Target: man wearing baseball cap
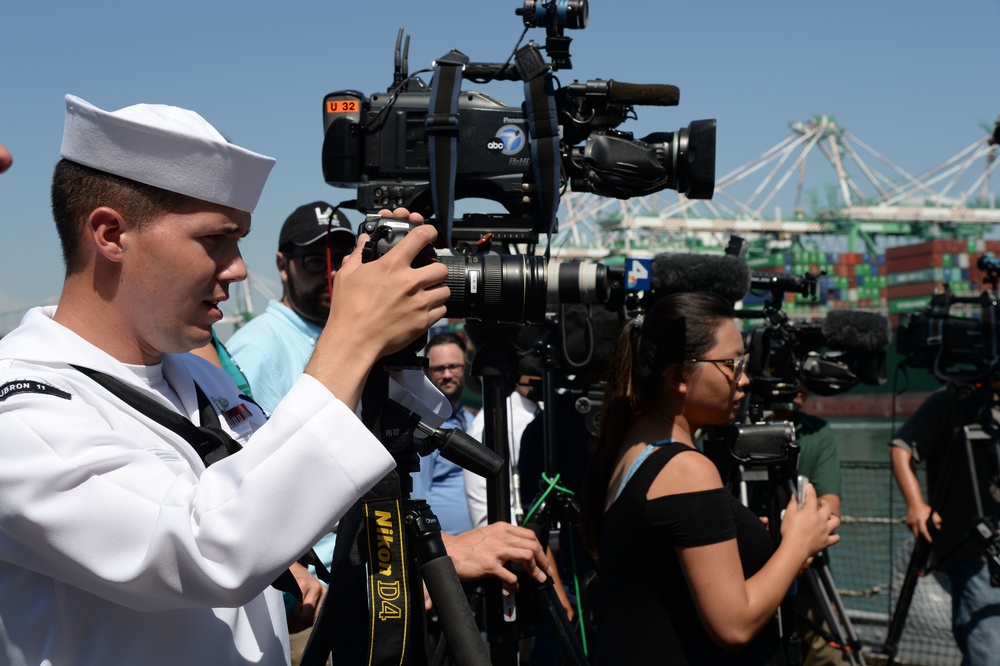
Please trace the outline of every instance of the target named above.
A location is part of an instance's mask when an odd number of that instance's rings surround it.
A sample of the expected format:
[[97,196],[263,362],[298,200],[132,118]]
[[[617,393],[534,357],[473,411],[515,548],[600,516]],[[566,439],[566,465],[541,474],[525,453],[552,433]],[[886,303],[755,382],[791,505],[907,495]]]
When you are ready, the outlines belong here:
[[355,236],[345,215],[326,202],[317,201],[297,207],[283,223],[279,236],[276,264],[283,290],[281,299],[270,301],[266,310],[236,331],[226,343],[226,347],[246,376],[258,404],[268,412],[272,411],[292,387],[310,358],[330,312],[330,296],[334,279],[344,260],[355,249]]
[[227,373],[187,351],[207,344],[231,285],[247,276],[237,243],[249,231],[252,213],[274,160],[232,144],[197,113],[171,106],[140,104],[109,113],[68,94],[62,150],[52,182],[52,208],[67,270],[58,306],[32,309],[16,330],[0,340],[0,616],[0,662],[13,665],[64,664],[288,664],[288,639],[282,595],[270,586],[322,534],[329,532],[347,509],[394,466],[391,457],[354,414],[366,376],[377,358],[408,345],[445,313],[447,268],[439,265],[411,268],[413,257],[437,235],[431,226],[419,226],[377,262],[362,264],[359,252],[341,262],[331,312],[304,371],[266,424],[263,411],[239,393]]

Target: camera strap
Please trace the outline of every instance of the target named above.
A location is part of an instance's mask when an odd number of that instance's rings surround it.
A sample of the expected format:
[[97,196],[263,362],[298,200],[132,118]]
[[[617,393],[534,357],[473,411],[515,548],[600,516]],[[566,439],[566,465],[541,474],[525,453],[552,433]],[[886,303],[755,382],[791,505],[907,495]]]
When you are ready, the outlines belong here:
[[[516,52],[517,69],[524,83],[529,141],[540,215],[546,220],[550,240],[556,225],[560,185],[560,134],[554,94],[553,74],[542,57],[537,45],[528,44]],[[469,58],[455,49],[434,62],[434,74],[425,126],[427,136],[432,201],[439,228],[444,221],[447,245],[451,246],[454,210],[454,193],[457,170],[457,151],[459,135],[458,110],[462,71]]]
[[556,219],[559,203],[560,177],[560,135],[557,112],[555,103],[552,72],[540,54],[539,47],[533,43],[520,48],[516,54],[517,69],[523,79],[533,169],[542,218],[548,222],[547,229],[550,242],[556,227]]
[[[332,583],[313,632],[324,654],[335,651],[336,663],[388,666],[421,662],[422,630],[422,595],[417,591],[420,584],[410,546],[406,541],[402,485],[397,469],[383,477],[344,514],[338,526],[334,555]],[[366,380],[361,399],[362,421],[385,446],[387,433],[394,426],[386,424],[389,374],[377,366]]]
[[470,58],[457,50],[453,50],[434,62],[434,73],[430,96],[428,113],[425,119],[425,131],[428,138],[428,155],[430,167],[430,182],[433,206],[440,233],[441,223],[445,224],[447,246],[451,248],[451,239],[454,211],[454,190],[457,171],[458,103],[461,85],[461,72]]
[[[90,368],[74,365],[75,369],[86,375],[130,406],[180,436],[192,446],[207,467],[231,454],[241,450],[242,446],[220,427],[206,424],[218,423],[218,414],[200,387],[195,382],[201,422],[206,425],[196,426],[191,421],[118,378]],[[302,602],[302,592],[292,573],[286,568],[272,584],[276,589],[293,595],[298,601]]]
[[320,635],[316,639],[325,642],[321,649],[325,654],[334,649],[339,662],[372,666],[397,666],[402,663],[409,663],[409,650],[415,629],[413,599],[420,599],[410,591],[409,583],[411,558],[405,546],[400,484],[396,472],[390,472],[343,516],[338,526],[333,567],[334,574],[328,595],[336,604],[325,604],[323,611],[333,613],[329,621],[321,615],[316,626],[330,626],[337,636]]

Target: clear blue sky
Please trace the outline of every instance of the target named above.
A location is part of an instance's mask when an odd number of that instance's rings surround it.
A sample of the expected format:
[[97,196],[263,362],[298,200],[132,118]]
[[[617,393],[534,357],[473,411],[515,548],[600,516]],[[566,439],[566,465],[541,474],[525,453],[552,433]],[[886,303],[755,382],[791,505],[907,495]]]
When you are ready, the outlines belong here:
[[[520,0],[433,0],[234,2],[179,0],[168,3],[92,1],[76,2],[3,2],[0,13],[0,138],[14,155],[14,167],[0,178],[0,313],[57,296],[64,273],[47,201],[51,170],[59,156],[66,92],[110,111],[139,102],[174,104],[198,111],[234,142],[278,159],[255,215],[253,232],[243,243],[249,269],[275,280],[273,257],[280,222],[295,206],[321,198],[336,203],[353,195],[325,185],[320,169],[322,96],[334,90],[356,89],[368,94],[383,91],[390,83],[396,30],[403,26],[411,37],[410,68],[414,72],[455,47],[481,63],[505,60],[521,31]],[[589,27],[571,33],[574,70],[559,73],[561,80],[604,78],[640,83],[672,83],[682,88],[680,107],[638,109],[639,118],[622,126],[641,136],[652,131],[672,131],[697,118],[718,118],[717,172],[721,175],[754,158],[789,134],[788,124],[824,113],[897,164],[915,173],[935,165],[978,139],[1000,114],[996,28],[1000,23],[1000,0],[845,0],[834,4],[780,0],[737,1],[591,0]],[[464,88],[482,90],[510,104],[520,103],[519,87],[495,83]],[[535,29],[528,36],[544,42],[544,30]]]

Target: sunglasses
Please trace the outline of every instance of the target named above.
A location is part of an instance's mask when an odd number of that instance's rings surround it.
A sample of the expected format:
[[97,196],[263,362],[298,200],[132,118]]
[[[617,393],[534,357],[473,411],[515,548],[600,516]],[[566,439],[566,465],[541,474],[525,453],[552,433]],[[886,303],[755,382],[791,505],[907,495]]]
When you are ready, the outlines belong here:
[[[302,253],[286,252],[284,257],[299,259],[305,272],[313,274],[322,274],[328,271],[326,255],[317,253]],[[339,270],[343,262],[351,253],[342,253],[338,254],[332,254],[330,258],[330,265],[333,270]]]

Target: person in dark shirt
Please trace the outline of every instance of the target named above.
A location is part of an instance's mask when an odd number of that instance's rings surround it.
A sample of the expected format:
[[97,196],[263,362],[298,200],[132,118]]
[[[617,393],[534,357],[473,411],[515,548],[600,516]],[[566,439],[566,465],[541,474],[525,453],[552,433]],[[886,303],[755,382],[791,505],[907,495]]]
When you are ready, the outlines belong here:
[[796,576],[818,551],[837,542],[838,520],[807,485],[803,507],[789,502],[781,527],[782,542],[775,551],[764,524],[724,489],[717,467],[695,447],[694,433],[703,426],[732,422],[749,382],[745,372],[748,359],[730,304],[711,295],[688,293],[662,297],[650,310],[626,323],[610,362],[599,439],[582,503],[581,526],[600,578],[595,663],[769,664],[778,656],[779,641],[775,613]]
[[[931,394],[897,431],[890,443],[890,454],[895,476],[907,505],[906,523],[915,537],[931,543],[934,566],[947,574],[950,583],[952,600],[952,630],[963,657],[962,664],[994,664],[1000,652],[1000,587],[991,586],[987,558],[987,542],[976,528],[982,519],[991,520],[993,531],[1000,516],[1000,493],[997,489],[997,455],[990,439],[966,441],[965,426],[985,425],[987,433],[1000,419],[997,403],[998,384],[977,387],[950,385]],[[916,473],[916,464],[926,462],[928,494],[925,498]],[[974,493],[975,487],[980,491],[981,516]]]

